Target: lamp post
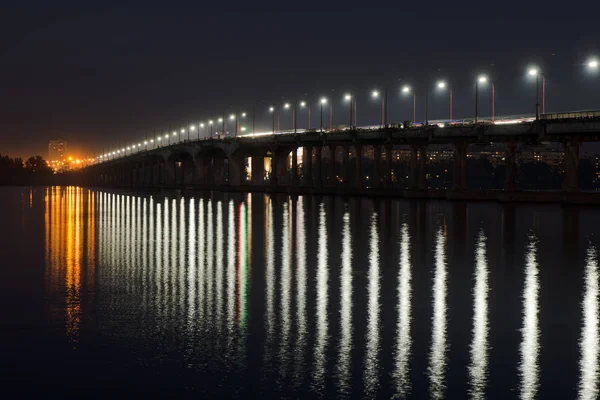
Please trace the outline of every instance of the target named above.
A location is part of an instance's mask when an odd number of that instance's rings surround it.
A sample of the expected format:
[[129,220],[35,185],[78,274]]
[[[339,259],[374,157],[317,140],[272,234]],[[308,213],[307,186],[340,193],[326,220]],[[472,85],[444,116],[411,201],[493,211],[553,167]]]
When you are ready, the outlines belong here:
[[301,101],[300,103],[300,107],[303,108],[307,107],[308,112],[307,129],[310,130],[311,116],[311,111],[310,104],[308,104],[304,101]]
[[229,119],[232,121],[235,121],[235,133],[234,137],[237,136],[238,126],[238,119],[236,114],[231,114]]
[[412,90],[410,86],[406,86],[406,85],[402,88],[402,92],[406,94],[412,94],[413,98],[413,123],[416,122],[416,94],[414,90]]
[[453,90],[452,86],[446,85],[448,84],[444,81],[439,81],[437,85],[438,89],[445,89],[447,86],[449,90],[449,122],[452,122],[453,118]]
[[223,116],[218,119],[218,122],[220,122],[222,126],[221,136],[222,135],[223,135],[225,131],[225,121],[224,114],[223,112]]
[[327,103],[327,99],[325,98],[321,98],[320,101],[320,132],[323,132],[323,105]]
[[[285,110],[290,109],[290,105],[289,103],[285,103],[283,107]],[[292,127],[294,124],[294,113],[292,108]],[[279,121],[279,112],[278,115],[278,130],[280,130]]]
[[387,124],[387,93],[387,87],[385,90],[385,94],[384,96],[380,96],[380,95],[379,91],[375,90],[371,93],[373,98],[377,98],[381,97],[381,126],[383,129]]
[[273,106],[272,105],[269,109],[272,115],[272,133],[275,134],[275,110]]
[[545,91],[546,83],[545,76],[540,72],[538,68],[534,67],[529,69],[528,74],[536,77],[536,120],[539,120],[540,113],[539,86],[539,77],[542,76],[542,113],[545,113]]
[[478,121],[478,93],[479,83],[486,83],[487,81],[488,80],[486,76],[482,75],[481,75],[476,79],[475,84],[475,115],[474,122],[477,123]]
[[209,120],[210,132],[209,138],[212,138],[213,132],[213,120]]
[[352,128],[355,124],[355,103],[356,105],[354,93],[353,95],[352,91],[351,93],[345,95],[345,101],[349,101],[350,107],[350,128]]

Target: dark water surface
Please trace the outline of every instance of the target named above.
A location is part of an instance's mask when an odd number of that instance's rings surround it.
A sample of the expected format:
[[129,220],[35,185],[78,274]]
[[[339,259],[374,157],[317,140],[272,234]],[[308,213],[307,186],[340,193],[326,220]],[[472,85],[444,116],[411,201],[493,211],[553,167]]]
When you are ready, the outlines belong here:
[[197,395],[204,398],[360,398],[589,399],[597,397],[599,366],[599,278],[597,255],[600,209],[487,203],[413,202],[403,200],[250,194],[197,193],[161,195],[104,192],[77,188],[0,188],[0,307],[1,393],[43,392],[88,397],[148,394],[164,396]]

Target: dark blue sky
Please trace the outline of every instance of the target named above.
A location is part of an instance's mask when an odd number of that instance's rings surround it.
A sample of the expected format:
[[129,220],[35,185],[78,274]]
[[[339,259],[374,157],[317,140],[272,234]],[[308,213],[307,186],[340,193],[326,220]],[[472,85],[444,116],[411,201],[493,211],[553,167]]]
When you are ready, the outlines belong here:
[[[267,106],[299,98],[316,103],[321,94],[333,99],[335,123],[346,123],[349,117],[341,96],[349,88],[358,94],[358,125],[379,123],[379,105],[368,97],[372,88],[390,86],[389,121],[411,119],[411,102],[399,95],[399,86],[407,81],[421,94],[430,85],[430,118],[447,118],[447,96],[434,93],[433,84],[441,77],[453,83],[455,117],[472,117],[474,105],[473,77],[480,71],[489,74],[496,83],[496,115],[534,113],[535,85],[524,75],[528,64],[539,63],[548,78],[547,111],[600,108],[600,76],[587,73],[582,63],[591,55],[600,55],[600,30],[597,22],[600,6],[592,0],[580,5],[516,2],[395,2],[390,5],[366,2],[271,2],[267,3],[227,2],[209,5],[204,2],[162,4],[125,1],[105,1],[90,5],[75,1],[31,2],[4,0],[0,12],[0,154],[27,156],[37,152],[45,155],[47,140],[61,136],[69,140],[72,148],[91,152],[144,137],[146,133],[208,118],[222,112],[247,110],[256,102],[258,127],[270,128]],[[489,115],[489,89],[482,88],[480,114]],[[423,119],[424,97],[419,95],[418,119]],[[317,112],[313,112],[313,125],[319,124]],[[299,116],[299,126],[305,123],[305,117]],[[282,127],[292,122],[283,118]]]

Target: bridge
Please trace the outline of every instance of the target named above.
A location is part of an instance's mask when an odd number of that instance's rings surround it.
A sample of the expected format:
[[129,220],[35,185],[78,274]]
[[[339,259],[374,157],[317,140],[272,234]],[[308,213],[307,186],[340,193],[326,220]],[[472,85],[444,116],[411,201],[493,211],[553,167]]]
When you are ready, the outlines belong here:
[[[470,146],[480,144],[503,143],[505,150],[506,180],[504,190],[482,196],[507,200],[540,200],[540,195],[516,192],[516,179],[518,172],[516,149],[519,144],[534,144],[557,142],[563,144],[565,176],[562,191],[552,198],[591,198],[590,194],[579,194],[578,168],[581,143],[600,141],[600,116],[590,115],[567,114],[509,124],[484,122],[474,123],[435,124],[407,127],[396,125],[363,128],[357,127],[327,131],[306,130],[301,132],[269,133],[234,137],[187,140],[150,149],[132,148],[128,154],[89,166],[83,171],[85,184],[95,186],[156,189],[188,188],[249,191],[254,190],[308,193],[375,194],[414,197],[475,198],[466,191],[468,178],[466,168],[467,153]],[[425,169],[429,145],[452,145],[454,162],[453,188],[447,192],[427,190]],[[394,184],[394,165],[391,151],[400,147],[410,149],[408,188],[400,188]],[[372,176],[365,176],[363,169],[364,152],[371,148],[374,166]],[[352,153],[354,160],[353,166],[348,161]]]

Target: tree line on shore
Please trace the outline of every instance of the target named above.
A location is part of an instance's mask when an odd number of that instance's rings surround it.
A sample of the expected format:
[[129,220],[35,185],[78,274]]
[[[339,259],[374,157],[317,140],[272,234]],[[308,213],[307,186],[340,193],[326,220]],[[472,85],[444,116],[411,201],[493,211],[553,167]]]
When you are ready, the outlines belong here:
[[0,183],[7,184],[11,184],[26,183],[31,181],[50,177],[53,173],[52,169],[44,159],[42,156],[37,155],[31,157],[24,161],[22,158],[18,157],[12,158],[8,156],[2,156],[0,153]]

